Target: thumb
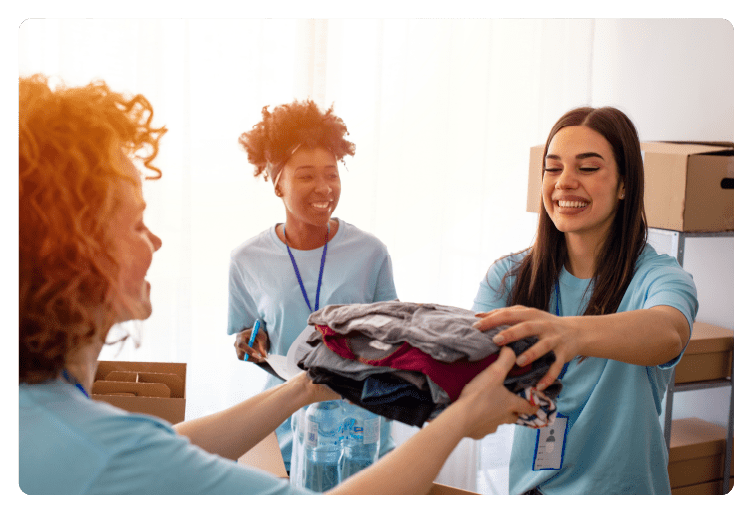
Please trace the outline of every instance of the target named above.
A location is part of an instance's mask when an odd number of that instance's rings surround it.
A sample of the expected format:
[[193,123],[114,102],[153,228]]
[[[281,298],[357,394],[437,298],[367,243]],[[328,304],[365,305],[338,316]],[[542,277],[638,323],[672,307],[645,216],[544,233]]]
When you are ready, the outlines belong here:
[[512,349],[506,346],[502,347],[498,359],[490,366],[493,366],[496,373],[500,376],[503,382],[516,361],[516,356]]

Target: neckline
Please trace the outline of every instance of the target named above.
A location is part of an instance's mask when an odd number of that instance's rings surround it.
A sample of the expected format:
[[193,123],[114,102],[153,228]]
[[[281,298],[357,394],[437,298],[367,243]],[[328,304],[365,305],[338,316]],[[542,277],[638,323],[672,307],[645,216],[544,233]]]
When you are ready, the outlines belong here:
[[[276,229],[280,226],[284,226],[285,222],[279,222],[270,227],[270,233],[274,244],[285,251],[288,246],[279,236]],[[338,224],[338,227],[335,234],[329,238],[327,243],[330,247],[338,239],[339,235],[345,227],[346,223],[337,217],[331,217],[330,221],[336,220]],[[313,249],[306,250],[290,247],[290,249],[302,254],[318,252],[323,250],[326,244]]]

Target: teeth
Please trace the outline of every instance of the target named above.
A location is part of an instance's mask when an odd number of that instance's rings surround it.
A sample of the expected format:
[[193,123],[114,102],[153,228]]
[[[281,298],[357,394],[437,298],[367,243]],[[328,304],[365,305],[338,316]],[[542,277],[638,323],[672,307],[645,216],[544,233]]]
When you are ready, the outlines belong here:
[[313,206],[317,208],[324,209],[329,207],[329,202],[324,202],[322,203],[312,203]]
[[586,202],[576,201],[559,201],[558,203],[560,207],[565,208],[582,208],[586,206],[587,204]]

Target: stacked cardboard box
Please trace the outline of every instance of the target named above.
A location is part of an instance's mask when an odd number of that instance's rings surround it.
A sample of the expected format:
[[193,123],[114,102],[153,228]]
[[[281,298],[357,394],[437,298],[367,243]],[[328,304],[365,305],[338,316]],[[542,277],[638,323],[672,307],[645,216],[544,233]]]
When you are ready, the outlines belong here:
[[[723,487],[727,434],[726,428],[697,418],[686,418],[672,421],[668,470],[673,494],[723,494]],[[735,331],[697,321],[693,326],[692,336],[686,351],[675,370],[675,385],[704,382],[731,377],[734,336]],[[731,453],[730,489],[733,483],[733,462]]]
[[679,384],[706,381],[730,377],[733,350],[734,336],[734,330],[724,328],[701,322],[694,322],[691,339],[685,352],[675,370],[675,383]]
[[153,415],[175,424],[185,420],[185,403],[186,363],[129,362],[125,361],[100,361],[98,367],[92,390],[92,399],[103,401],[130,412]]
[[[696,418],[673,420],[671,438],[668,470],[673,494],[722,494],[726,437],[727,431],[721,426]],[[731,460],[730,490],[733,485],[733,465]]]

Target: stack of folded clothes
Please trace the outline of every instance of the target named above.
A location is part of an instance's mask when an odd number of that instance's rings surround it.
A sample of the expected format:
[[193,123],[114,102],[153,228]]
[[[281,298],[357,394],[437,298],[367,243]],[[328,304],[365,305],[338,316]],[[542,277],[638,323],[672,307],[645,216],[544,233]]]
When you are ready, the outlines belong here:
[[[331,305],[313,313],[307,322],[316,329],[307,342],[314,347],[298,364],[316,383],[325,384],[351,402],[382,416],[418,427],[435,417],[461,394],[462,388],[497,358],[500,348],[492,340],[493,336],[507,327],[502,326],[484,332],[471,327],[477,320],[474,312],[450,306],[391,301],[368,304]],[[514,366],[507,376],[505,387],[540,407],[536,415],[519,417],[518,424],[535,428],[543,427],[554,420],[556,413],[555,399],[562,388],[558,380],[541,392],[533,388],[555,360],[555,355],[550,352],[525,367]],[[538,340],[532,336],[508,345],[518,356]]]

